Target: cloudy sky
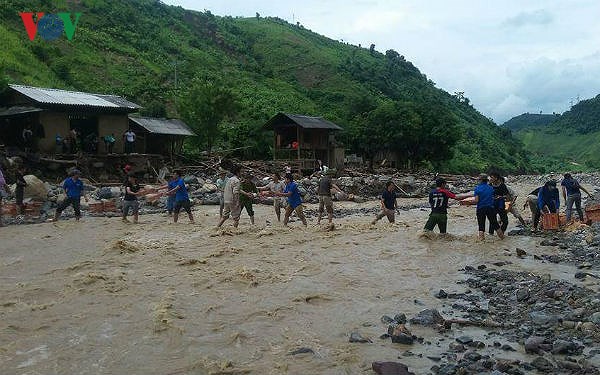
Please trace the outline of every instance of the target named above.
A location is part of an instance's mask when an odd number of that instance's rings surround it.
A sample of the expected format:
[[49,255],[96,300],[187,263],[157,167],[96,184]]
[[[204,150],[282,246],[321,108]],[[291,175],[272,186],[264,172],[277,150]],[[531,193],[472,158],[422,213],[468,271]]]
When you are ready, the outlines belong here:
[[365,46],[375,43],[377,51],[394,49],[411,61],[439,87],[451,93],[462,90],[476,108],[499,123],[524,112],[539,113],[565,112],[578,97],[585,99],[600,94],[600,12],[600,2],[593,0],[505,0],[501,1],[473,0],[469,1],[457,0],[333,0],[275,1],[253,0],[238,1],[216,0],[162,0],[168,4],[179,5],[187,9],[208,10],[217,15],[254,16],[257,11],[263,16],[277,16],[293,23],[299,22],[307,28],[331,38]]

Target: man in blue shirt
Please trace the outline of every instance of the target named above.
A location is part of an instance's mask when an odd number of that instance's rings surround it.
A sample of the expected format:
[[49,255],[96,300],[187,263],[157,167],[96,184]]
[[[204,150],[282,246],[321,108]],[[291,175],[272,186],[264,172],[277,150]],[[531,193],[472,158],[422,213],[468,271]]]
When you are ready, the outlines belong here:
[[557,213],[559,209],[560,205],[559,193],[556,186],[557,184],[555,180],[550,180],[545,183],[545,185],[540,188],[538,192],[537,206],[538,210],[536,212],[534,217],[534,221],[532,231],[536,231],[538,227],[542,212],[543,213]]
[[[55,216],[53,221],[57,221],[61,215],[64,210],[70,205],[72,206],[75,212],[75,217],[78,222],[81,216],[80,205],[80,200],[83,192],[84,186],[83,182],[80,179],[80,171],[75,169],[71,171],[70,176],[63,183],[63,188],[65,191],[67,196],[65,200],[59,204],[56,209]],[[85,201],[88,201],[87,197],[84,196]]]
[[572,177],[571,173],[566,173],[562,182],[561,183],[563,199],[565,200],[566,210],[566,220],[568,223],[571,221],[573,204],[575,204],[578,215],[581,222],[584,220],[583,216],[583,212],[581,206],[581,190],[583,190],[588,196],[592,196],[584,187],[580,185],[578,181]]
[[303,212],[302,199],[297,184],[293,181],[293,177],[291,173],[287,173],[285,177],[286,186],[283,193],[274,193],[278,196],[284,196],[288,197],[288,205],[286,209],[283,224],[287,226],[291,213],[295,211],[297,215],[301,220],[304,226],[307,226],[307,222]]
[[194,218],[191,209],[191,204],[188,193],[187,188],[183,179],[181,171],[177,171],[175,172],[177,180],[174,183],[174,188],[166,192],[167,195],[175,193],[175,203],[173,215],[173,219],[175,223],[177,223],[180,210],[183,208],[187,212],[190,222],[190,223],[194,224]]
[[479,232],[479,239],[483,241],[485,234],[486,217],[489,222],[491,228],[493,228],[500,239],[504,239],[504,234],[497,221],[496,210],[494,204],[494,188],[488,184],[488,176],[482,173],[479,177],[479,183],[475,188],[473,193],[466,193],[457,195],[458,200],[474,196],[477,207],[476,214]]

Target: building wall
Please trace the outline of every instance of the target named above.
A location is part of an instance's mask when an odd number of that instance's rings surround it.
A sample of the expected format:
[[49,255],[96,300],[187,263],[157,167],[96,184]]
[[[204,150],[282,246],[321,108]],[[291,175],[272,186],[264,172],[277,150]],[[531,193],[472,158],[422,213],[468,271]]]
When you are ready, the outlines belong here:
[[68,114],[55,112],[42,112],[39,116],[39,120],[44,129],[45,137],[38,139],[38,149],[43,152],[52,153],[56,152],[58,150],[55,142],[55,138],[57,134],[64,138],[70,132],[70,124]]
[[[128,129],[129,121],[127,114],[119,114],[117,115],[100,115],[98,121],[99,136],[101,141],[99,149],[101,153],[105,153],[104,146],[102,139],[105,136],[113,133],[116,140],[114,147],[114,153],[120,153],[124,152],[123,133]],[[143,153],[143,150],[138,151],[142,142],[136,142],[136,152]]]

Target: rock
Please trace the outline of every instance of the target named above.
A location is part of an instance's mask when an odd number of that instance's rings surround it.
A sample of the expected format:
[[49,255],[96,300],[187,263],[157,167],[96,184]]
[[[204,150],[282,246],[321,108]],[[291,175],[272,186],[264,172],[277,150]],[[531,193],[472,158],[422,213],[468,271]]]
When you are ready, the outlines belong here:
[[399,324],[404,324],[407,322],[407,318],[405,314],[401,313],[394,315],[394,321],[398,323]]
[[451,364],[447,364],[443,366],[437,371],[437,374],[440,375],[452,375],[457,374],[458,368],[456,365]]
[[436,309],[427,309],[420,312],[414,317],[410,319],[410,323],[415,324],[425,325],[444,324],[445,320]]
[[[24,190],[24,198],[28,198],[41,200],[45,200],[48,195],[48,190],[45,184],[40,179],[33,175],[26,175],[23,177],[27,184]],[[14,185],[10,187],[13,192],[15,191],[14,187],[17,187]]]
[[446,292],[442,289],[441,289],[433,296],[440,299],[446,299],[448,297],[448,293]]
[[520,248],[516,248],[516,253],[518,257],[523,257],[527,255],[527,252],[524,250]]
[[536,357],[531,363],[532,366],[540,371],[544,373],[551,372],[554,368],[554,366],[546,359],[542,357]]
[[588,318],[589,320],[589,321],[595,324],[600,325],[600,311],[594,313]]
[[403,333],[399,333],[401,334],[391,336],[391,341],[394,343],[404,344],[407,345],[412,345],[414,342],[414,337]]
[[352,332],[349,339],[349,342],[354,343],[372,343],[371,339],[365,338],[360,334],[356,332]]
[[523,301],[528,299],[530,294],[529,295],[529,290],[525,289],[522,289],[518,290],[516,295],[517,301]]
[[99,199],[109,199],[113,198],[113,193],[110,187],[103,187],[99,189],[98,189],[96,193],[96,195],[98,198]]
[[380,375],[415,375],[414,373],[409,371],[407,366],[404,364],[396,362],[372,362],[372,368],[374,372]]
[[597,331],[598,328],[595,323],[591,322],[585,322],[581,324],[580,328],[582,332],[592,333],[593,332]]
[[501,349],[505,351],[516,351],[513,347],[507,344],[505,344],[501,346]]
[[470,336],[461,336],[457,338],[456,337],[456,341],[461,344],[465,344],[465,345],[470,343],[474,341],[473,340]]
[[381,320],[382,323],[387,324],[394,323],[395,321],[394,319],[386,315],[383,315],[380,320]]
[[583,279],[587,277],[587,273],[583,272],[576,272],[574,276],[577,279]]
[[559,339],[559,340],[554,341],[552,345],[552,354],[573,354],[577,351],[578,347],[574,342]]
[[579,269],[585,269],[593,267],[591,266],[593,265],[589,262],[585,262],[579,265],[578,266]]
[[559,245],[558,242],[546,239],[540,243],[540,246],[557,246]]
[[455,343],[454,342],[449,344],[449,350],[453,352],[463,352],[467,350],[463,344]]
[[476,268],[479,270],[484,270],[488,267],[485,265],[480,265]]
[[217,190],[217,186],[213,184],[209,183],[206,183],[202,186],[201,191],[204,193],[215,193]]
[[525,341],[524,345],[526,353],[533,353],[538,354],[540,351],[540,346],[544,343],[545,339],[544,337],[538,336],[532,336],[528,338]]
[[479,353],[472,351],[471,351],[464,354],[464,358],[473,362],[475,362],[479,361],[482,357]]
[[301,347],[301,348],[295,350],[288,353],[288,355],[296,355],[310,353],[310,354],[314,354],[314,351],[310,348],[305,347]]
[[425,357],[435,362],[437,362],[441,361],[441,357],[435,356],[427,356]]
[[551,322],[557,321],[557,319],[555,316],[546,314],[547,313],[536,311],[532,311],[529,315],[532,321],[536,324],[540,325],[547,324]]

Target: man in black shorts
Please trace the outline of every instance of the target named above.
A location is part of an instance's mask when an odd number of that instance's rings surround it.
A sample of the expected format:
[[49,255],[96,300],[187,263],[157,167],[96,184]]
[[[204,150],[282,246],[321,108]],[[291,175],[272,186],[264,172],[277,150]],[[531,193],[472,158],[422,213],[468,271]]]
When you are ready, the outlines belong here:
[[175,193],[175,202],[174,213],[173,218],[175,223],[177,223],[180,210],[183,208],[188,214],[189,219],[190,223],[194,224],[194,218],[191,209],[191,204],[188,193],[187,188],[183,179],[180,171],[176,171],[177,181],[174,188],[170,190],[165,193],[167,195],[171,193]]
[[429,218],[425,225],[424,230],[427,231],[433,231],[433,230],[437,224],[441,234],[445,234],[447,230],[447,217],[448,199],[451,198],[456,200],[457,199],[455,194],[446,189],[446,180],[442,178],[438,178],[436,181],[436,188],[429,193],[429,200],[431,211]]

